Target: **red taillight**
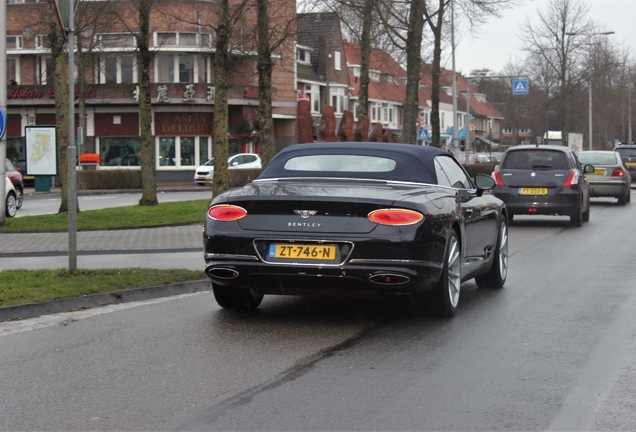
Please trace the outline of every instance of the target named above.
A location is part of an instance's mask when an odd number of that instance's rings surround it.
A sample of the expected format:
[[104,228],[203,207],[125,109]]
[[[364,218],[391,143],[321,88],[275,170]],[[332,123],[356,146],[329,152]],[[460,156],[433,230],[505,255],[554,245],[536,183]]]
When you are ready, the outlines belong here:
[[497,171],[493,171],[492,176],[495,181],[497,186],[504,186],[504,183],[501,177],[501,174]]
[[247,215],[247,211],[241,207],[237,206],[229,205],[217,205],[208,209],[208,216],[214,220],[223,221],[233,221],[241,219]]
[[612,177],[624,177],[625,175],[625,173],[623,169],[621,168],[615,168],[612,173]]
[[372,212],[368,214],[368,219],[373,222],[385,225],[398,225],[396,226],[414,224],[421,221],[424,218],[423,215],[417,212],[403,209],[380,209]]
[[562,186],[567,187],[577,186],[579,182],[580,174],[576,171],[571,171]]

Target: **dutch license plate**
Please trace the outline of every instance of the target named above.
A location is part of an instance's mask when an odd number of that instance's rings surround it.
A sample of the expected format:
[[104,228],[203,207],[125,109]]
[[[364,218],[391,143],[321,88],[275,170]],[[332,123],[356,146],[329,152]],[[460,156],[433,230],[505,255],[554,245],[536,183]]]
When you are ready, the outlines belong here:
[[198,176],[198,179],[201,180],[205,180],[206,178],[206,176]]
[[519,188],[519,194],[522,195],[547,195],[548,193],[548,189],[546,188]]
[[288,259],[302,259],[325,260],[336,260],[336,245],[329,245],[289,244],[270,244],[269,255],[270,258]]
[[630,167],[636,166],[636,162],[625,162],[626,167],[627,166],[631,166]]
[[601,169],[595,169],[592,173],[592,175],[598,175],[603,176],[605,174],[605,170]]

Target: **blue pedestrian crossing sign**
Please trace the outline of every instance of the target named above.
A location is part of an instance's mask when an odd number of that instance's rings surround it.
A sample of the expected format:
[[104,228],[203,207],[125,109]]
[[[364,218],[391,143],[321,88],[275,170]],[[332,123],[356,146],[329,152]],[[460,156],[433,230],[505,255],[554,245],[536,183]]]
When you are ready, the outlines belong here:
[[520,80],[522,79],[518,80],[513,80],[513,95],[524,95],[528,94],[528,80],[526,79]]
[[4,136],[6,132],[7,124],[7,118],[5,110],[1,107],[0,108],[0,138],[1,140]]

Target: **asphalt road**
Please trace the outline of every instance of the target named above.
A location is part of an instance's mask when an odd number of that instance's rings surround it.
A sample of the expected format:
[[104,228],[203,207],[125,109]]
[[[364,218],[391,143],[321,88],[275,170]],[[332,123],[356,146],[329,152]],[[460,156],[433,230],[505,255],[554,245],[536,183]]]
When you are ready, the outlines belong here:
[[636,203],[623,207],[596,201],[589,224],[570,229],[567,218],[516,218],[510,230],[510,270],[505,288],[498,290],[477,288],[472,282],[463,284],[459,312],[453,320],[441,320],[428,308],[419,308],[405,299],[394,302],[308,299],[267,296],[258,312],[251,314],[219,310],[209,292],[127,304],[0,324],[0,401],[0,430],[550,430],[636,430],[636,285],[632,277],[632,233],[636,228]]

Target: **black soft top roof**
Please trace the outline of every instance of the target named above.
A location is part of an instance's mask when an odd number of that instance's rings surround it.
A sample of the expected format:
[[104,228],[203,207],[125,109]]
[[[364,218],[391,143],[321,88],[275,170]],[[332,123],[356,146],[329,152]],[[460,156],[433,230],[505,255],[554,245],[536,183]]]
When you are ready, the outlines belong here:
[[[434,158],[440,155],[452,157],[450,153],[444,150],[434,147],[405,144],[349,142],[341,142],[339,143],[324,143],[298,144],[287,147],[277,154],[265,167],[258,179],[293,178],[304,177],[357,178],[437,184],[437,180],[434,166]],[[397,162],[393,171],[386,172],[297,171],[285,170],[285,164],[291,159],[299,156],[318,155],[363,155],[389,158]]]

